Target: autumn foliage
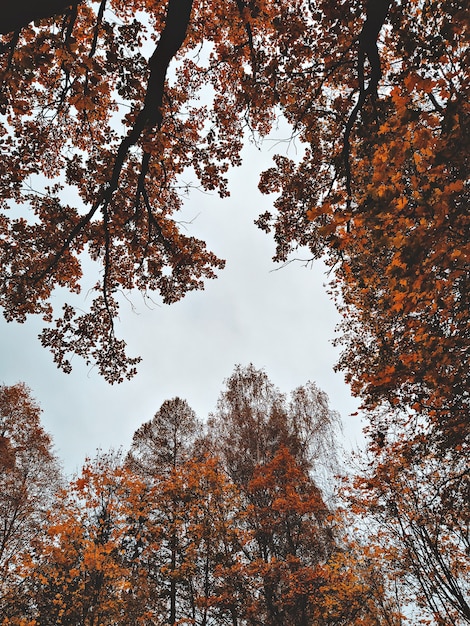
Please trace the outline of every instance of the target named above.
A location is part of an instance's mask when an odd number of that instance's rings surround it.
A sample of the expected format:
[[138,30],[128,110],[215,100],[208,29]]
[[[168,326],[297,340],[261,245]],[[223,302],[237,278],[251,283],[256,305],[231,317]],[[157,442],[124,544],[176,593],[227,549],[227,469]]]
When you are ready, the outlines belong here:
[[[224,265],[202,243],[180,232],[175,216],[182,203],[180,174],[192,170],[195,184],[227,196],[227,168],[239,164],[244,131],[264,137],[282,112],[306,149],[299,164],[279,154],[274,167],[262,176],[261,190],[280,193],[273,214],[262,215],[258,225],[274,232],[278,247],[276,259],[285,260],[293,246],[307,246],[315,257],[326,253],[337,275],[339,302],[345,313],[343,366],[357,391],[372,407],[385,399],[401,407],[416,406],[442,421],[452,415],[449,437],[462,423],[466,409],[466,362],[458,350],[466,332],[466,300],[468,267],[467,174],[468,169],[467,12],[456,2],[369,3],[364,7],[359,2],[232,2],[227,5],[171,0],[167,3],[105,1],[44,4],[41,10],[27,2],[3,10],[2,103],[2,301],[7,319],[22,319],[35,312],[56,325],[45,329],[41,341],[52,350],[57,364],[69,372],[71,351],[98,362],[101,371],[111,382],[133,373],[136,360],[124,357],[124,343],[113,335],[119,290],[159,291],[165,302],[174,302]],[[62,316],[54,318],[49,296],[57,285],[75,292],[80,289],[84,251],[104,268],[95,299],[86,314],[66,304]],[[204,104],[196,100],[204,88]]]
[[[309,260],[323,258],[329,266],[330,289],[343,316],[337,342],[343,347],[338,365],[367,413],[371,461],[351,488],[354,510],[383,529],[375,534],[373,551],[385,555],[383,582],[367,567],[354,579],[320,491],[320,477],[333,462],[329,437],[334,420],[314,386],[298,390],[288,403],[258,371],[238,369],[223,393],[204,437],[185,403],[173,401],[161,408],[156,424],[141,427],[124,464],[117,461],[102,485],[99,466],[88,468],[92,487],[86,493],[79,482],[63,493],[84,503],[65,507],[69,535],[59,529],[43,547],[49,556],[64,541],[63,553],[78,572],[88,560],[87,541],[100,546],[96,563],[106,564],[106,574],[84,569],[76,607],[100,621],[100,594],[115,598],[120,616],[137,610],[121,586],[123,577],[142,575],[120,543],[148,519],[129,521],[118,507],[126,500],[120,496],[111,533],[100,545],[87,516],[92,490],[157,492],[168,507],[146,528],[152,575],[141,588],[160,580],[162,610],[174,623],[178,607],[185,607],[183,620],[261,623],[380,623],[378,605],[392,624],[398,613],[387,603],[375,603],[386,579],[400,581],[439,624],[468,622],[468,602],[462,582],[468,579],[469,323],[469,215],[468,12],[460,1],[234,0],[225,4],[211,1],[23,0],[0,7],[0,302],[8,321],[40,314],[46,324],[41,336],[58,366],[69,373],[73,353],[93,362],[111,383],[135,374],[138,359],[128,356],[114,329],[122,298],[138,289],[147,298],[157,293],[166,304],[202,287],[224,265],[202,242],[182,231],[177,216],[190,186],[228,195],[227,171],[240,163],[244,136],[266,138],[281,115],[301,147],[297,161],[281,153],[261,176],[260,191],[275,195],[272,211],[259,216],[257,225],[275,237],[275,261],[286,262],[299,247]],[[8,578],[30,566],[42,593],[71,584],[64,569],[39,575],[40,549],[33,559],[20,552],[5,565]],[[340,580],[357,580],[367,597],[376,600],[344,618]],[[16,448],[11,434],[0,437],[0,459],[9,488],[18,481]],[[304,598],[336,588],[336,622],[326,622]],[[98,277],[86,312],[74,305],[89,275]],[[162,441],[190,438],[187,447],[173,449],[173,466],[160,454]],[[217,499],[227,497],[228,518],[204,517]],[[73,294],[60,313],[51,304],[56,289]],[[214,545],[209,541],[208,519],[216,520],[221,534]],[[201,480],[218,492],[208,503]],[[301,558],[286,528],[296,528]],[[47,467],[51,460],[46,443],[40,451]],[[404,564],[394,570],[386,565],[396,558]],[[179,415],[162,429],[165,414]],[[182,184],[182,175],[190,173],[193,183]],[[314,533],[317,543],[301,543]],[[15,511],[11,498],[4,509]]]
[[[67,626],[177,624],[258,626],[270,624],[307,626],[399,624],[400,611],[386,587],[386,579],[370,559],[364,546],[347,528],[346,519],[327,485],[324,491],[313,477],[315,467],[288,424],[292,415],[287,401],[260,370],[238,368],[227,382],[209,432],[204,433],[189,405],[178,397],[165,402],[152,419],[137,430],[128,454],[105,452],[86,461],[80,474],[68,481],[51,480],[35,501],[22,495],[23,507],[16,536],[3,542],[16,548],[13,561],[2,554],[1,626]],[[239,400],[259,416],[259,432],[270,444],[261,458],[236,477],[228,465],[222,446],[218,454],[217,418],[225,401],[236,390]],[[34,406],[24,387],[1,389],[10,405],[1,404],[2,419],[9,407],[16,414],[18,426],[27,427],[29,406]],[[334,416],[326,407],[324,394],[316,390],[322,401],[310,415],[310,421],[326,439],[334,437]],[[269,400],[277,399],[278,415],[275,428],[250,388],[269,392]],[[4,501],[14,496],[15,488],[4,482]],[[4,507],[0,510],[2,527],[7,527],[10,511]],[[44,469],[54,461],[44,456]],[[29,476],[30,493],[37,483]],[[30,445],[31,463],[36,453]],[[235,438],[237,425],[232,423]]]
[[431,452],[424,456],[418,448],[426,445],[425,439],[413,441],[413,446],[401,437],[368,464],[367,470],[355,479],[350,494],[353,507],[377,529],[371,543],[376,546],[377,560],[385,559],[383,570],[403,592],[402,600],[405,604],[411,600],[431,612],[437,624],[457,624],[470,622],[470,572],[469,513],[470,479],[468,471],[468,458],[454,459],[449,454],[445,461]]
[[41,410],[32,397],[26,385],[20,383],[11,387],[0,386],[0,617],[22,615],[25,579],[28,575],[36,553],[47,534],[47,513],[57,490],[60,486],[60,467],[53,453],[51,439],[41,426],[40,419]]
[[[274,233],[277,261],[285,261],[299,245],[313,258],[323,257],[331,268],[331,288],[343,317],[338,341],[344,349],[338,365],[370,414],[370,435],[378,442],[392,438],[394,425],[423,424],[435,454],[468,454],[468,240],[468,14],[458,2],[338,2],[237,1],[227,4],[173,0],[157,6],[144,1],[46,2],[39,7],[26,1],[3,9],[1,131],[0,301],[7,319],[23,321],[29,314],[41,314],[47,324],[40,338],[64,372],[71,369],[70,355],[80,354],[111,382],[133,375],[138,359],[128,358],[114,327],[120,304],[119,294],[138,289],[147,297],[158,291],[164,302],[173,303],[190,290],[199,288],[224,265],[201,242],[181,231],[177,217],[183,201],[181,175],[192,171],[194,186],[228,195],[226,171],[239,163],[244,133],[263,138],[280,115],[284,115],[304,150],[297,162],[280,153],[260,179],[261,192],[277,195],[272,212],[259,216],[258,227]],[[102,270],[88,312],[66,303],[61,314],[53,311],[50,295],[57,287],[77,293],[82,287],[86,255]]]

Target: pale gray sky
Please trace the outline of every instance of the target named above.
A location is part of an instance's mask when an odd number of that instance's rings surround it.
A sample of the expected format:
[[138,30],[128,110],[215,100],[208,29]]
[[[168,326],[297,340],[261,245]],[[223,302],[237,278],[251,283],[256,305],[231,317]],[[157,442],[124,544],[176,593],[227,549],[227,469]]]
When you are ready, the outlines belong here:
[[[259,172],[270,166],[274,151],[266,141],[261,151],[253,146],[246,147],[244,165],[231,175],[231,198],[224,199],[194,191],[186,202],[186,219],[195,218],[187,233],[203,238],[217,255],[228,261],[217,280],[207,282],[205,291],[191,293],[181,302],[171,306],[155,306],[151,311],[137,294],[132,299],[137,312],[123,306],[117,334],[127,340],[129,354],[143,356],[138,375],[131,381],[117,386],[109,386],[94,369],[87,368],[78,358],[73,361],[74,369],[69,376],[56,369],[49,352],[40,346],[37,335],[41,328],[37,319],[22,325],[0,322],[0,382],[8,385],[24,380],[43,409],[43,425],[53,436],[56,449],[68,473],[79,470],[86,456],[93,456],[97,448],[128,446],[136,428],[153,416],[163,401],[177,395],[186,399],[202,420],[214,409],[225,378],[231,374],[236,363],[265,369],[272,382],[286,393],[311,379],[329,395],[331,408],[340,412],[343,419],[345,445],[349,448],[362,440],[359,419],[348,417],[357,407],[341,374],[334,374],[333,367],[339,353],[331,344],[339,317],[324,287],[327,277],[320,261],[310,268],[294,263],[277,271],[271,259],[274,252],[273,239],[256,228],[252,220],[272,206],[273,197],[262,196],[257,189]],[[278,145],[275,150],[286,150]]]

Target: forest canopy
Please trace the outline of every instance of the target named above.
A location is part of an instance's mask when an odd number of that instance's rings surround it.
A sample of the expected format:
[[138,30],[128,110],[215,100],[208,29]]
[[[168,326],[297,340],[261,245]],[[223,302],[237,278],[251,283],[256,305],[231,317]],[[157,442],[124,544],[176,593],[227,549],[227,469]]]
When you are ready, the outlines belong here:
[[[38,315],[45,321],[40,340],[63,371],[70,372],[72,355],[80,355],[112,384],[135,374],[139,359],[130,357],[115,328],[123,296],[137,291],[171,304],[217,275],[225,264],[178,221],[191,186],[227,197],[229,169],[240,165],[245,138],[264,139],[282,117],[302,149],[297,161],[280,152],[260,178],[259,191],[273,195],[273,208],[258,217],[255,224],[275,238],[275,262],[287,262],[298,248],[327,263],[331,293],[342,316],[337,342],[343,347],[338,365],[368,414],[369,459],[346,487],[348,513],[328,504],[312,461],[334,449],[334,418],[314,384],[298,389],[287,402],[261,371],[238,368],[227,382],[205,436],[186,401],[172,398],[159,409],[153,422],[140,428],[125,459],[109,455],[90,462],[66,489],[52,479],[57,467],[49,438],[39,424],[39,409],[25,386],[0,387],[3,540],[1,558],[2,601],[8,624],[42,623],[85,623],[83,616],[152,620],[151,610],[175,622],[181,606],[186,619],[235,624],[402,624],[408,604],[424,609],[413,623],[469,624],[469,337],[469,14],[464,2],[423,0],[232,0],[224,4],[210,0],[82,0],[0,3],[0,304],[8,322]],[[73,298],[85,286],[90,262],[99,269],[88,310],[76,307]],[[348,536],[349,515],[365,521],[366,535]],[[54,291],[69,292],[73,300],[58,311],[53,308]],[[147,591],[158,581],[162,604],[146,607]],[[157,444],[172,435],[175,447],[159,457]],[[166,508],[147,508],[147,502],[166,502]],[[192,184],[181,182],[189,171]]]

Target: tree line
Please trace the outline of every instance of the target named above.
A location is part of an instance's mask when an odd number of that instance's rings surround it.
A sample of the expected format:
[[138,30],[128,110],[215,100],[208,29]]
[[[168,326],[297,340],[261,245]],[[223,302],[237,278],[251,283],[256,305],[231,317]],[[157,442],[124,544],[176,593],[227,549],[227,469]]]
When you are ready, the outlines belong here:
[[[215,410],[203,424],[185,400],[177,397],[164,402],[153,418],[137,429],[128,452],[101,452],[86,461],[81,472],[69,480],[62,476],[50,439],[41,426],[39,407],[24,384],[0,387],[0,519],[0,612],[3,626],[194,625],[267,626],[454,624],[470,623],[468,608],[468,529],[465,525],[465,484],[462,476],[450,475],[431,461],[428,473],[413,474],[415,468],[397,455],[373,469],[387,474],[388,493],[372,481],[370,465],[354,478],[346,478],[337,455],[339,416],[329,408],[327,396],[311,382],[285,396],[272,384],[266,373],[251,366],[235,368],[221,393]],[[453,507],[460,488],[461,511]]]

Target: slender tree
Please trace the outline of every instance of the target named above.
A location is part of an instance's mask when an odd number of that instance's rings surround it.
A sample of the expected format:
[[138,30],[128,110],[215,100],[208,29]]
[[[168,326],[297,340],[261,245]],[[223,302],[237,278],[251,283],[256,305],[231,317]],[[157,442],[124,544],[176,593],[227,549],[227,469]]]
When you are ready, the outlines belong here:
[[62,479],[60,466],[54,454],[50,437],[41,426],[40,417],[41,411],[25,384],[20,383],[13,386],[0,386],[0,614],[6,618],[12,618],[24,611],[28,614],[29,600],[25,572],[36,559],[41,539],[46,532],[46,515]]
[[271,460],[280,445],[296,444],[289,433],[288,421],[284,397],[272,383],[264,371],[256,369],[252,364],[247,367],[237,366],[233,374],[225,382],[226,388],[220,395],[215,413],[210,417],[209,428],[216,451],[220,452],[231,478],[237,484],[247,487],[256,466]]
[[193,445],[201,427],[194,412],[185,400],[175,398],[164,402],[152,420],[143,424],[134,434],[132,445],[127,457],[127,465],[145,479],[153,488],[150,496],[154,504],[152,515],[152,523],[157,527],[162,528],[162,545],[155,555],[156,561],[154,565],[158,573],[156,594],[168,603],[168,623],[172,625],[177,622],[177,614],[181,604],[181,596],[187,595],[187,576],[180,574],[188,560],[186,554],[187,544],[182,527],[188,527],[186,507],[190,505],[192,497],[186,481],[185,464],[194,453]]
[[470,623],[469,553],[470,549],[468,504],[470,492],[470,478],[467,460],[463,457],[457,460],[450,454],[443,465],[441,457],[429,452],[425,456],[419,448],[427,447],[426,433],[422,432],[412,443],[402,435],[376,455],[362,474],[356,477],[355,490],[351,496],[355,506],[370,523],[369,541],[378,547],[377,553],[384,564],[383,572],[402,588],[402,597],[420,607],[421,617],[415,616],[416,623],[428,623],[431,618],[438,624],[462,625]]

